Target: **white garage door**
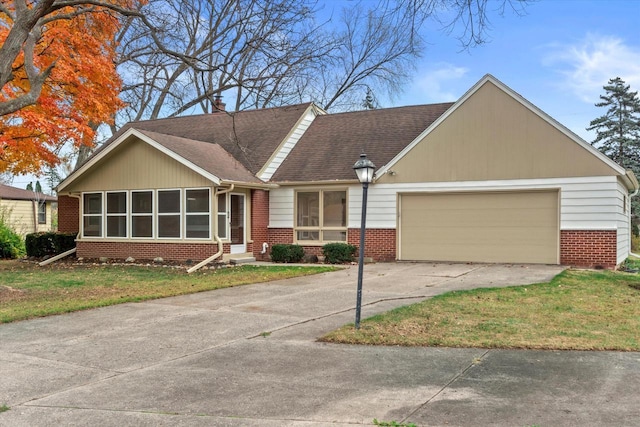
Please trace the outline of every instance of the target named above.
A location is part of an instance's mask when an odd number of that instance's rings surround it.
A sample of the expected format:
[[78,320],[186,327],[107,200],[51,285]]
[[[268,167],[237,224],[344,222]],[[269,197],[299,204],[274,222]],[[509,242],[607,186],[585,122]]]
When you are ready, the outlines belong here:
[[400,215],[399,259],[404,260],[454,261],[557,264],[559,260],[559,228],[558,191],[528,191],[524,192],[501,192],[402,194],[399,201]]

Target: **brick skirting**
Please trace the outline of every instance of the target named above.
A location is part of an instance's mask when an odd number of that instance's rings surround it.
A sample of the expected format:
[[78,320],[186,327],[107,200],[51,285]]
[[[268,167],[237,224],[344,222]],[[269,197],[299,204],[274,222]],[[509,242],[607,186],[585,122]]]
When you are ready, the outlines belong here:
[[560,239],[560,264],[565,265],[593,268],[603,268],[612,269],[616,267],[617,263],[617,230],[561,230]]
[[[78,241],[76,257],[93,258],[105,257],[115,259],[124,259],[131,257],[141,260],[152,260],[160,256],[165,260],[182,261],[191,260],[195,262],[201,261],[215,254],[218,250],[218,245],[215,243],[210,244],[178,243],[158,243],[136,242],[88,242]],[[231,246],[227,243],[223,245],[224,253],[229,253]]]

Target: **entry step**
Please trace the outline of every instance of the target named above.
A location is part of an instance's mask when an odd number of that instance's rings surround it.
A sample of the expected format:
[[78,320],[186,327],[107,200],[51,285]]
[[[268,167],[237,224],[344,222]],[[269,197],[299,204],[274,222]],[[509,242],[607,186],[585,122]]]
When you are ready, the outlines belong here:
[[229,261],[232,264],[239,264],[255,262],[257,258],[253,257],[236,257],[234,258],[230,258]]

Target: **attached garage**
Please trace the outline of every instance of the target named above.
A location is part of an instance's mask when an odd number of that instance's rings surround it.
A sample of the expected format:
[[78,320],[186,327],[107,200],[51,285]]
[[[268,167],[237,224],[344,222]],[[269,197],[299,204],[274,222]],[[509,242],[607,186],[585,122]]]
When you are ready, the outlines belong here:
[[407,193],[399,195],[399,249],[398,258],[402,260],[523,263],[559,264],[559,190],[548,191],[421,193]]

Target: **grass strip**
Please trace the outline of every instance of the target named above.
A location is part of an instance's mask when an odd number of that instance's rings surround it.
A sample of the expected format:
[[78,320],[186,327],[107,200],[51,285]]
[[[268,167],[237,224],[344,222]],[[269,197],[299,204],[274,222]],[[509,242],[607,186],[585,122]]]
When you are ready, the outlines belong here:
[[158,267],[126,266],[97,266],[71,265],[43,268],[22,263],[10,263],[5,261],[0,264],[0,323],[58,314],[128,302],[134,302],[212,290],[229,287],[264,282],[332,271],[335,267],[325,266],[245,266],[197,272],[189,275],[183,270]]
[[551,282],[532,285],[450,292],[419,303],[403,307],[364,320],[357,332],[351,324],[323,336],[320,341],[356,344],[383,345],[536,349],[639,351],[640,344],[640,275],[619,272],[567,270],[554,278]]

